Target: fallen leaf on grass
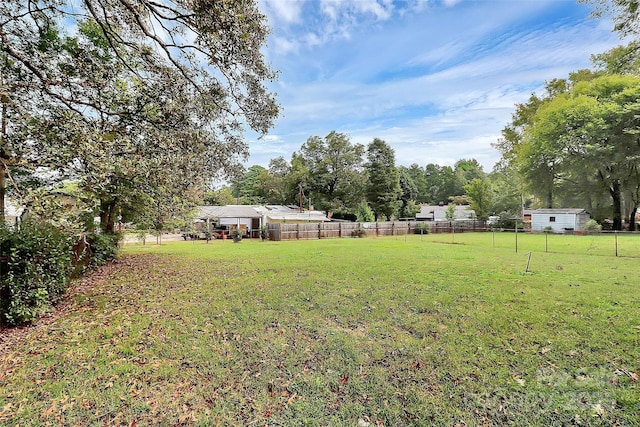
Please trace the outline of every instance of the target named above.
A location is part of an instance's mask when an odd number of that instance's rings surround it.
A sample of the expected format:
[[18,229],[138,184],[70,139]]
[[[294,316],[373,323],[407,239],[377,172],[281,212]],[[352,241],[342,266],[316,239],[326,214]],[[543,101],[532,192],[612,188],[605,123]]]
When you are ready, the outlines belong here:
[[13,406],[11,402],[10,402],[5,405],[0,413],[0,421],[8,419],[10,415],[12,406]]
[[551,351],[551,348],[547,347],[543,347],[543,348],[539,350],[539,354],[541,355],[545,355],[547,353]]

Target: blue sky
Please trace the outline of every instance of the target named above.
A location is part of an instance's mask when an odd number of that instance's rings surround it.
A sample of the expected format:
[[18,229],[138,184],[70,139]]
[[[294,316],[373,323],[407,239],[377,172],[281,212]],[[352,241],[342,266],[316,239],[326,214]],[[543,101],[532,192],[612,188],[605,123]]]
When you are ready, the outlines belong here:
[[280,71],[279,80],[270,87],[277,93],[283,111],[271,132],[259,141],[249,133],[251,156],[247,165],[259,164],[266,167],[271,158],[283,156],[288,160],[311,135],[326,136],[332,129],[349,135],[352,142],[366,145],[376,138],[384,139],[395,151],[397,165],[428,164],[452,165],[461,158],[476,158],[489,172],[500,156],[490,145],[500,137],[501,129],[509,122],[516,103],[525,102],[532,92],[540,92],[546,80],[567,77],[569,72],[590,66],[590,56],[621,44],[609,21],[590,19],[591,7],[572,0],[438,0],[434,1],[350,0],[259,0],[260,8],[268,17],[273,32],[264,53],[273,68]]

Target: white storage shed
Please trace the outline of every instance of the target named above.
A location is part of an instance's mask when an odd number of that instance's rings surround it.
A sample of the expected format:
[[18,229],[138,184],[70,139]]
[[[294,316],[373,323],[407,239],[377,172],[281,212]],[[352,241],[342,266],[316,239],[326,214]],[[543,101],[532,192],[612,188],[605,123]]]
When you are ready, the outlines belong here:
[[557,233],[562,233],[571,232],[582,229],[590,217],[589,213],[584,209],[538,209],[531,211],[531,230],[534,232],[540,232],[544,231],[546,227],[550,227],[552,232]]

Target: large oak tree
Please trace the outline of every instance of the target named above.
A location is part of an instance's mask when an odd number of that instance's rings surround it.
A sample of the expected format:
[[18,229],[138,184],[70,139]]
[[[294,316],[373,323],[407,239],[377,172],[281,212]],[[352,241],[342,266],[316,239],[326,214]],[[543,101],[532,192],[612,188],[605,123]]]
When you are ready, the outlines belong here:
[[151,197],[158,194],[157,186],[163,186],[163,192],[178,194],[203,183],[217,174],[226,175],[248,154],[242,133],[247,127],[264,134],[277,116],[278,106],[265,84],[276,76],[264,61],[261,51],[268,33],[265,18],[252,0],[207,0],[154,2],[149,0],[86,0],[79,2],[59,0],[6,0],[0,4],[0,99],[2,103],[2,130],[0,144],[0,209],[8,181],[25,169],[31,178],[73,179],[98,201],[105,231],[112,231],[115,211],[142,192]]

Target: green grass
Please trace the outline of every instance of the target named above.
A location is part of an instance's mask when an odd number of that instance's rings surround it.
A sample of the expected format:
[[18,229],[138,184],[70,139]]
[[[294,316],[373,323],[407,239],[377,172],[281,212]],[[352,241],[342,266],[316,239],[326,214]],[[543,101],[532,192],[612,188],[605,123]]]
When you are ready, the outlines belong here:
[[[192,425],[358,425],[359,421],[388,426],[419,425],[640,425],[640,299],[637,258],[612,256],[608,236],[549,236],[549,253],[545,252],[545,236],[520,235],[518,254],[514,249],[514,234],[506,233],[485,234],[463,233],[455,236],[443,235],[281,242],[179,242],[156,246],[127,246],[115,272],[96,276],[70,295],[72,301],[54,320],[28,329],[0,357],[0,422],[9,425],[83,424]],[[624,242],[628,253],[637,245],[633,239]],[[527,254],[532,251],[530,272],[526,272]]]

